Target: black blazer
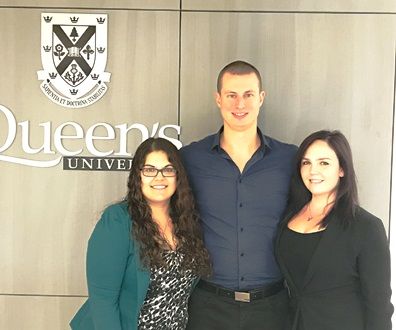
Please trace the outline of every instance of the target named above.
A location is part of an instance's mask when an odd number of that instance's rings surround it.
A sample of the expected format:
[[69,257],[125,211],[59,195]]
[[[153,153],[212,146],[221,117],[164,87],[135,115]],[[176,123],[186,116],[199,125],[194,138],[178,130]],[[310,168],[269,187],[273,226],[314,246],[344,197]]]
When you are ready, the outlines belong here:
[[392,330],[391,318],[393,307],[390,301],[391,294],[390,281],[390,255],[385,231],[382,221],[363,209],[358,207],[355,220],[347,229],[342,226],[337,215],[337,210],[333,210],[329,215],[329,223],[313,255],[305,275],[303,288],[299,291],[293,282],[293,278],[289,272],[287,266],[279,253],[279,244],[280,238],[291,216],[287,217],[281,224],[276,243],[276,253],[277,259],[289,289],[293,321],[292,330],[296,329],[300,316],[303,320],[304,330]]

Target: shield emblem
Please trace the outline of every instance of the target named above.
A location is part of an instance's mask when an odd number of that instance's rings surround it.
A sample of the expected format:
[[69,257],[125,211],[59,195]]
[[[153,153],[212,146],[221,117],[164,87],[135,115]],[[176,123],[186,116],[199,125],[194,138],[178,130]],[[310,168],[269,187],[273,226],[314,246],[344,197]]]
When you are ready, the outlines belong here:
[[[103,95],[103,88],[106,88],[103,82],[109,81],[110,74],[104,71],[106,66],[107,58],[107,14],[90,14],[42,13],[41,30],[41,55],[43,70],[38,72],[39,79],[46,81],[46,86],[42,86],[43,92],[49,94],[48,89],[58,96],[67,100],[83,100],[94,93],[91,93],[101,87],[102,92],[95,100],[101,95]],[[54,101],[62,105],[72,103],[64,101]]]

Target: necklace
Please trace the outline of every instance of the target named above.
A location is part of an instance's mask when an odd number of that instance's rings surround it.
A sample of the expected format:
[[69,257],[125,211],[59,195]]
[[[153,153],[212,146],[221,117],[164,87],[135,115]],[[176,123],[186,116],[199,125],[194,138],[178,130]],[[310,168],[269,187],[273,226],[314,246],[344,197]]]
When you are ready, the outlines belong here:
[[[174,235],[172,227],[171,229],[172,224],[173,226],[172,219],[169,217],[164,227],[162,228],[158,226],[161,235],[164,242],[172,249],[170,250],[174,250],[176,246],[175,236]],[[167,234],[168,227],[169,229],[170,227],[171,233],[169,234]]]
[[311,221],[313,218],[311,211],[310,202],[308,205],[308,209],[309,215],[307,219],[305,220],[307,221]]
[[165,226],[162,229],[158,224],[158,228],[159,228],[162,235],[165,236],[165,234],[172,221],[173,220],[169,217],[166,222]]
[[315,218],[325,217],[324,216],[326,215],[328,208],[328,206],[334,203],[335,202],[331,202],[325,205],[322,212],[319,214],[314,216],[312,215],[311,206],[311,202],[309,202],[307,208],[309,214],[306,220],[306,221],[310,221]]

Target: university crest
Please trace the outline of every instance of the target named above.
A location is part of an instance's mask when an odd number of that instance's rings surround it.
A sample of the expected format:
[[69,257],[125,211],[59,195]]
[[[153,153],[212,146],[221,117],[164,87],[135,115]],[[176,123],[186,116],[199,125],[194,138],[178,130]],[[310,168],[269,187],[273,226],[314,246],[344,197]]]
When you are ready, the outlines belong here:
[[44,94],[54,102],[62,106],[70,108],[80,108],[93,104],[103,96],[107,90],[106,82],[110,82],[110,73],[105,72],[107,57],[107,24],[108,18],[106,14],[89,14],[41,13],[41,57],[43,70],[38,71],[38,79],[42,80],[41,89]]

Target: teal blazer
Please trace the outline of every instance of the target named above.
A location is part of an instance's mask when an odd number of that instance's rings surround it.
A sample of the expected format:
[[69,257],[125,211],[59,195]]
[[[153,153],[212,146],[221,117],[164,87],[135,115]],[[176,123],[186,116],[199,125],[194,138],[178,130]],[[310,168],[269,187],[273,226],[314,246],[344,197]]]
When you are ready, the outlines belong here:
[[150,273],[142,268],[137,245],[131,237],[131,228],[132,222],[128,212],[126,203],[122,202],[108,207],[97,224],[89,240],[87,255],[87,278],[89,298],[79,310],[70,323],[71,328],[75,330],[130,330],[137,329],[138,319],[141,307],[144,303],[150,280]]

